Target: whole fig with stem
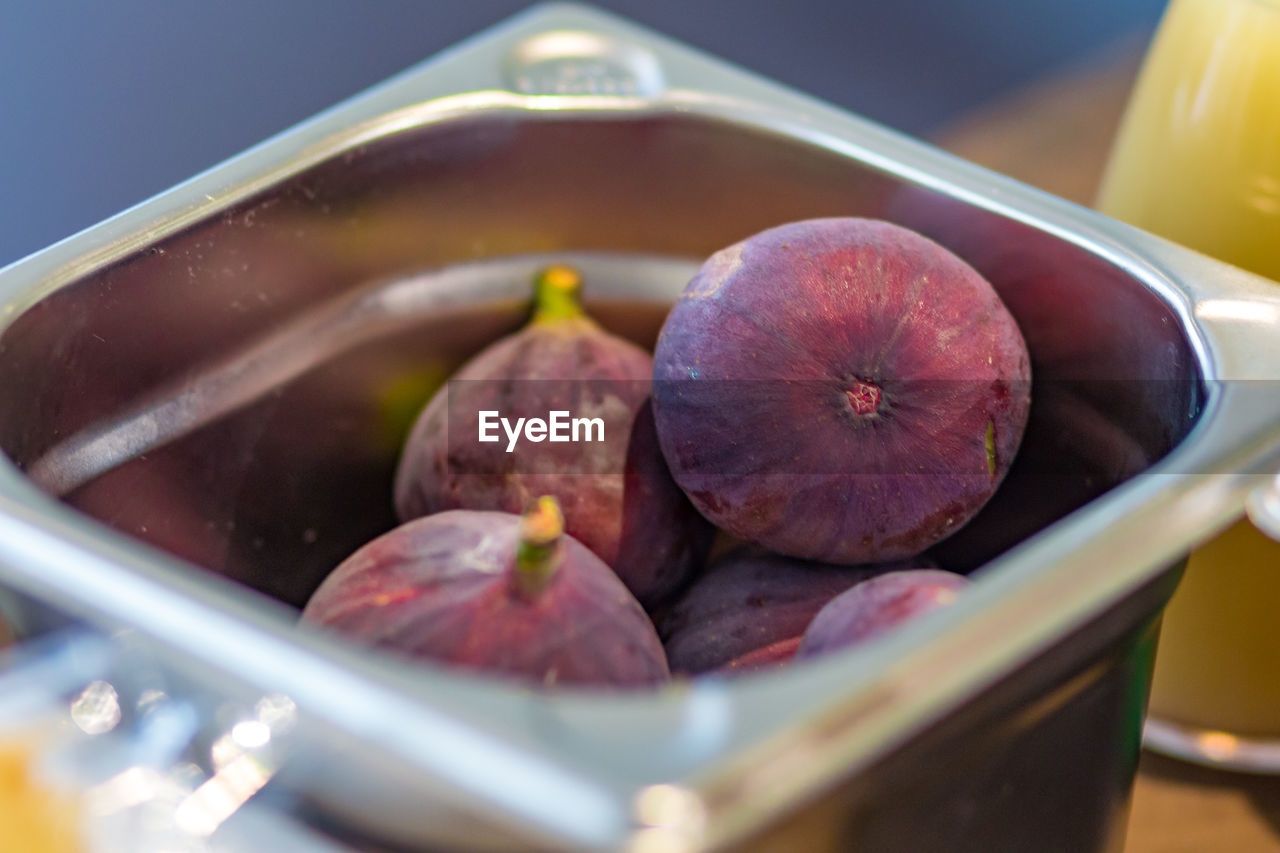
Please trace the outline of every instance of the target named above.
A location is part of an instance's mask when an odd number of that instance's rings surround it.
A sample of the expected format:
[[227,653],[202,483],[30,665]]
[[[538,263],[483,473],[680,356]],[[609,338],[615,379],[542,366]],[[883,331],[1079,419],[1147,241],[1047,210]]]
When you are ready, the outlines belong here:
[[453,510],[413,520],[368,543],[339,565],[318,588],[303,611],[303,620],[335,630],[358,643],[390,650],[401,655],[499,675],[542,686],[563,685],[630,687],[662,684],[669,677],[665,655],[652,623],[632,594],[596,555],[564,532],[564,519],[555,498],[543,495],[521,516],[502,512]]
[[[402,454],[395,482],[396,509],[403,520],[451,509],[520,511],[534,495],[553,494],[563,507],[567,531],[602,558],[646,607],[655,606],[681,585],[704,562],[713,532],[672,479],[658,445],[650,402],[652,358],[644,349],[604,330],[585,314],[580,299],[581,279],[572,268],[558,266],[545,269],[535,280],[535,311],[527,327],[491,345],[465,364],[430,401],[415,424]],[[561,415],[562,436],[554,434],[555,412]]]

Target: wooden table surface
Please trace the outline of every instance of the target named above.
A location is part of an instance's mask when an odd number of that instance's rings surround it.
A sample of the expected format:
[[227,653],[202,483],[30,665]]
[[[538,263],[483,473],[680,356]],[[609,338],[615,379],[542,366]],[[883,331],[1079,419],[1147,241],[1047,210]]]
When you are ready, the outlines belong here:
[[[1082,204],[1091,205],[1113,136],[1146,43],[1134,41],[1110,49],[1087,62],[992,105],[937,134],[934,141],[955,154]],[[1280,777],[1250,776],[1197,767],[1144,752],[1134,793],[1125,853],[1280,853]]]

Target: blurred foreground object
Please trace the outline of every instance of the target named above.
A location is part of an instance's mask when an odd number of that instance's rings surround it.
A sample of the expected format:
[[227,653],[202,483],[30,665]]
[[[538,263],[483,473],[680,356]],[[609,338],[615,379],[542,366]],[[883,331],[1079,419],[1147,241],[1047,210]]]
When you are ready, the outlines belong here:
[[0,656],[0,850],[16,853],[230,853],[261,850],[336,853],[341,849],[306,829],[278,807],[289,800],[275,797],[271,804],[251,802],[283,764],[295,715],[293,703],[284,696],[266,696],[253,703],[208,696],[184,695],[134,635],[109,637],[70,629],[20,643]]

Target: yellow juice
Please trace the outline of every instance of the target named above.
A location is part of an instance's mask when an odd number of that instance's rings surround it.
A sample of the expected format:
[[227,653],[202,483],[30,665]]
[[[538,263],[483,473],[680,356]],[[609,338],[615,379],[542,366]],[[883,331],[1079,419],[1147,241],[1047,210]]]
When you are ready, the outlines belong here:
[[[1102,212],[1264,276],[1280,280],[1280,0],[1172,0],[1141,72],[1113,150],[1097,205]],[[1163,721],[1255,738],[1280,738],[1280,546],[1243,521],[1192,554],[1186,575],[1165,615],[1149,712]]]
[[34,750],[28,738],[15,738],[11,735],[0,734],[0,850],[26,853],[78,853],[85,848],[81,843],[79,805],[71,795],[49,789],[36,778],[33,772]]

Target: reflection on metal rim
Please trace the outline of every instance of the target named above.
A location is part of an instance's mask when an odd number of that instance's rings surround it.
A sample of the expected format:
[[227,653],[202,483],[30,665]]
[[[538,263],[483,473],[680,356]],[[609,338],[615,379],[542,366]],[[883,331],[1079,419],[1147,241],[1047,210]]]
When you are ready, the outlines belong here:
[[1196,728],[1148,717],[1144,727],[1143,745],[1153,752],[1190,762],[1219,769],[1240,772],[1267,774],[1280,773],[1280,739],[1265,739],[1234,735],[1226,732]]

